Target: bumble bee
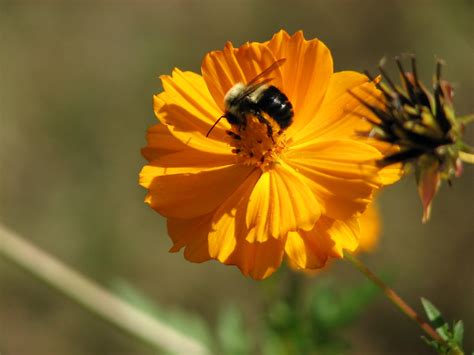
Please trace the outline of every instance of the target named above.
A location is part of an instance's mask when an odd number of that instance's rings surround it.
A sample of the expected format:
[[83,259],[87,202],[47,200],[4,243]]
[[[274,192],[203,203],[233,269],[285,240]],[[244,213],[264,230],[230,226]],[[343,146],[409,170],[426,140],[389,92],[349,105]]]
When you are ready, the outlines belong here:
[[248,114],[254,115],[259,121],[267,126],[267,133],[269,137],[273,137],[273,128],[271,124],[263,115],[264,112],[277,123],[281,131],[291,125],[294,114],[292,105],[285,94],[273,85],[266,85],[274,78],[265,78],[268,74],[281,66],[287,60],[283,58],[276,61],[248,83],[237,83],[227,92],[224,98],[225,112],[213,125],[205,136],[208,136],[212,130],[224,116],[230,124],[243,129],[246,125]]

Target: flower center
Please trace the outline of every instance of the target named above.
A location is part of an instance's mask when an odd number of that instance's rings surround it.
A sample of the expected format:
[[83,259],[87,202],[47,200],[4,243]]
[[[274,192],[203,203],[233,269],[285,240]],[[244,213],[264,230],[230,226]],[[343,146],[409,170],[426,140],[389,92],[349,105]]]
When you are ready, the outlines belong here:
[[268,124],[262,122],[256,117],[252,115],[247,115],[246,125],[233,125],[232,131],[227,131],[231,139],[230,145],[233,147],[232,152],[238,156],[240,162],[246,165],[252,165],[258,167],[264,171],[271,169],[278,159],[280,155],[286,148],[286,137],[284,132],[275,121],[267,116],[264,117],[268,120]]

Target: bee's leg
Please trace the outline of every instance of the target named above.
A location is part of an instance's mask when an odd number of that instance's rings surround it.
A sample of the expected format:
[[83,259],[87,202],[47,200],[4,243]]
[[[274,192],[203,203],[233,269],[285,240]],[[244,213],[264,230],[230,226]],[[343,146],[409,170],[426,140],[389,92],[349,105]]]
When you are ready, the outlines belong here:
[[228,135],[232,138],[237,140],[241,140],[241,137],[237,134],[229,130],[227,130],[226,133]]
[[261,123],[265,124],[267,128],[267,133],[268,137],[270,137],[273,143],[275,143],[273,137],[273,128],[271,124],[268,120],[263,117],[260,112],[255,112],[255,115]]

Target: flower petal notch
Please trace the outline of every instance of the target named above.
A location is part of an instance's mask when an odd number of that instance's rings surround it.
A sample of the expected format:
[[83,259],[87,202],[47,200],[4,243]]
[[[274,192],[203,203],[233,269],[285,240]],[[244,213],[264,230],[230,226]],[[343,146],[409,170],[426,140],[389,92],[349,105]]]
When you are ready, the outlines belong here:
[[155,96],[154,111],[160,123],[149,129],[143,155],[148,161],[140,173],[140,184],[148,190],[146,202],[168,220],[168,232],[174,244],[170,251],[176,252],[183,248],[185,258],[194,263],[214,259],[224,264],[237,266],[244,275],[257,279],[266,278],[277,270],[285,256],[304,269],[317,269],[323,267],[329,258],[342,258],[344,249],[354,250],[358,247],[359,229],[358,220],[371,201],[376,190],[398,178],[375,163],[385,158],[386,147],[356,132],[369,128],[367,121],[361,118],[360,112],[373,113],[347,91],[352,90],[369,102],[382,94],[365,75],[348,71],[334,74],[331,52],[319,39],[306,40],[301,31],[291,35],[281,30],[265,43],[248,42],[238,48],[227,42],[223,50],[210,52],[203,60],[201,75],[176,69],[171,76],[162,76],[164,91]]

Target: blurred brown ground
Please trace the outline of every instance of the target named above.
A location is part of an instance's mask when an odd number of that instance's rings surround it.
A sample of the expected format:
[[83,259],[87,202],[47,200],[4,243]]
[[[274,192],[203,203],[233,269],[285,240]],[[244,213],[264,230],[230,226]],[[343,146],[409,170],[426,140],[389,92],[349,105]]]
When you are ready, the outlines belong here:
[[[249,40],[264,41],[282,27],[290,32],[303,29],[307,38],[318,36],[332,49],[336,70],[373,70],[382,56],[390,58],[402,52],[416,53],[424,81],[431,79],[435,55],[447,61],[443,76],[456,84],[456,106],[459,113],[474,112],[474,1],[261,1],[72,1],[10,1],[0,0],[0,220],[43,248],[104,285],[117,278],[126,279],[159,303],[196,312],[214,323],[220,305],[233,302],[245,311],[250,326],[255,323],[261,299],[258,283],[243,277],[233,268],[211,263],[197,265],[186,262],[182,256],[166,252],[170,246],[162,219],[142,202],[145,192],[137,183],[137,175],[144,162],[138,151],[145,143],[145,129],[156,122],[152,112],[152,94],[160,91],[159,75],[169,73],[173,67],[198,71],[205,52],[221,48],[228,39],[237,45]],[[391,271],[395,279],[393,286],[420,310],[418,296],[429,297],[451,319],[464,319],[466,328],[466,350],[474,349],[474,213],[474,167],[467,166],[463,177],[451,187],[443,186],[435,202],[431,221],[426,225],[420,224],[421,210],[412,177],[388,189],[380,198],[385,231],[377,252],[364,258],[376,271]],[[148,350],[97,319],[4,260],[0,260],[0,351],[1,355],[102,354],[152,354]],[[347,332],[355,354],[429,354],[430,350],[420,341],[418,329],[384,299],[380,297]],[[341,261],[327,272],[340,283],[361,278],[347,265]],[[468,140],[474,144],[473,128],[468,131]]]

